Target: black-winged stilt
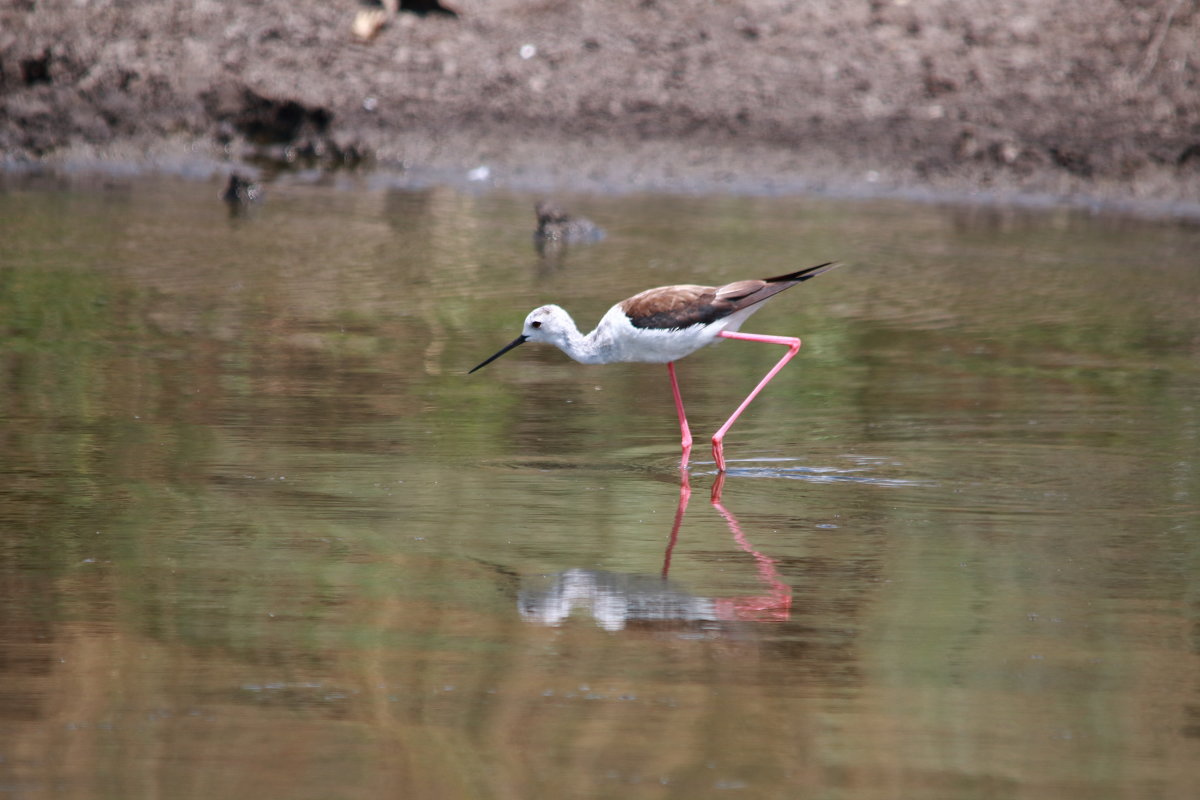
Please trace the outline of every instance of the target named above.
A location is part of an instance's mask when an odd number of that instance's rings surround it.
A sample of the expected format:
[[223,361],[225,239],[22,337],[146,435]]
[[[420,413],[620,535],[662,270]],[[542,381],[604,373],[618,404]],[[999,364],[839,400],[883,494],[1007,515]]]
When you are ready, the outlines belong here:
[[722,440],[730,427],[754,398],[802,346],[800,338],[742,333],[737,330],[766,300],[795,285],[839,266],[838,262],[829,262],[772,278],[738,281],[718,287],[683,284],[649,289],[620,302],[608,310],[592,333],[583,335],[567,312],[557,305],[545,305],[531,311],[525,320],[522,334],[473,369],[473,373],[524,342],[543,342],[556,346],[573,359],[586,365],[625,362],[667,363],[682,436],[682,468],[687,465],[692,443],[673,363],[722,337],[784,345],[789,349],[712,437],[712,451],[719,471],[726,471]]

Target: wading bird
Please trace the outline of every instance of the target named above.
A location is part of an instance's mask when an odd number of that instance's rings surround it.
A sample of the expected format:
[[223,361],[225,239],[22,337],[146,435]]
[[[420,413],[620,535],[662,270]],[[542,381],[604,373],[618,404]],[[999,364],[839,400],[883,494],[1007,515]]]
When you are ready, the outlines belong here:
[[567,312],[557,305],[545,305],[531,311],[525,319],[522,334],[473,369],[472,374],[524,342],[543,342],[556,346],[574,360],[586,364],[625,362],[667,363],[682,436],[682,469],[687,465],[692,442],[673,363],[722,337],[784,345],[789,349],[712,437],[712,451],[719,471],[726,471],[722,440],[730,427],[754,398],[802,346],[799,338],[742,333],[738,329],[766,300],[791,287],[840,265],[829,262],[784,275],[763,279],[738,281],[723,286],[673,285],[649,289],[620,302],[608,310],[592,333],[583,335]]

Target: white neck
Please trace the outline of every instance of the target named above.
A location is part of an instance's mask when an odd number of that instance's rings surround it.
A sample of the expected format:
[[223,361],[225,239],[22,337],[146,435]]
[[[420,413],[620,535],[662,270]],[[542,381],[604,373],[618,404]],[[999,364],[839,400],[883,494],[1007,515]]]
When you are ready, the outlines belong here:
[[598,327],[588,334],[584,335],[573,324],[571,329],[565,332],[565,337],[561,340],[552,342],[566,354],[575,361],[586,364],[607,363],[612,346],[609,337],[602,332],[602,327]]
[[612,360],[614,348],[607,315],[593,331],[586,335],[582,334],[568,313],[557,307],[544,307],[530,314],[530,319],[538,319],[542,322],[540,328],[532,329],[527,325],[525,332],[530,341],[541,341],[556,346],[572,359],[585,364],[607,363]]

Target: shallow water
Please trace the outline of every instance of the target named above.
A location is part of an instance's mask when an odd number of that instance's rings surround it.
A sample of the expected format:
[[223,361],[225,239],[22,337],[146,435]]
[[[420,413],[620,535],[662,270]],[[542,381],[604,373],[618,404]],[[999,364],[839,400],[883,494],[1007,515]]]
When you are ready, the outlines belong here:
[[[563,196],[563,204],[608,228],[604,242],[539,257],[531,243],[533,195],[435,188],[405,191],[347,179],[272,183],[263,205],[233,216],[217,199],[217,181],[114,177],[95,180],[10,177],[0,186],[0,795],[16,797],[780,797],[1190,797],[1200,770],[1200,227],[1064,211],[747,197]],[[680,381],[698,443],[685,481],[678,471],[678,432],[665,370],[659,365],[578,366],[553,349],[524,346],[469,377],[464,372],[514,337],[530,307],[559,301],[587,328],[616,300],[652,285],[776,275],[832,258],[848,265],[777,297],[744,330],[802,336],[805,346],[727,436],[728,477],[720,481],[702,443],[781,353],[773,346],[728,341],[679,363]]]

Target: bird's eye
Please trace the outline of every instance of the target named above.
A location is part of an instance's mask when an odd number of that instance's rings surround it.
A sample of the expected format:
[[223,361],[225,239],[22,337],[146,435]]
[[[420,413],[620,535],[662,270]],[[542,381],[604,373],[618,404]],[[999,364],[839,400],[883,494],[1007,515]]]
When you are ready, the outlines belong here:
[[529,324],[533,328],[540,328],[543,322],[539,321],[534,321]]

